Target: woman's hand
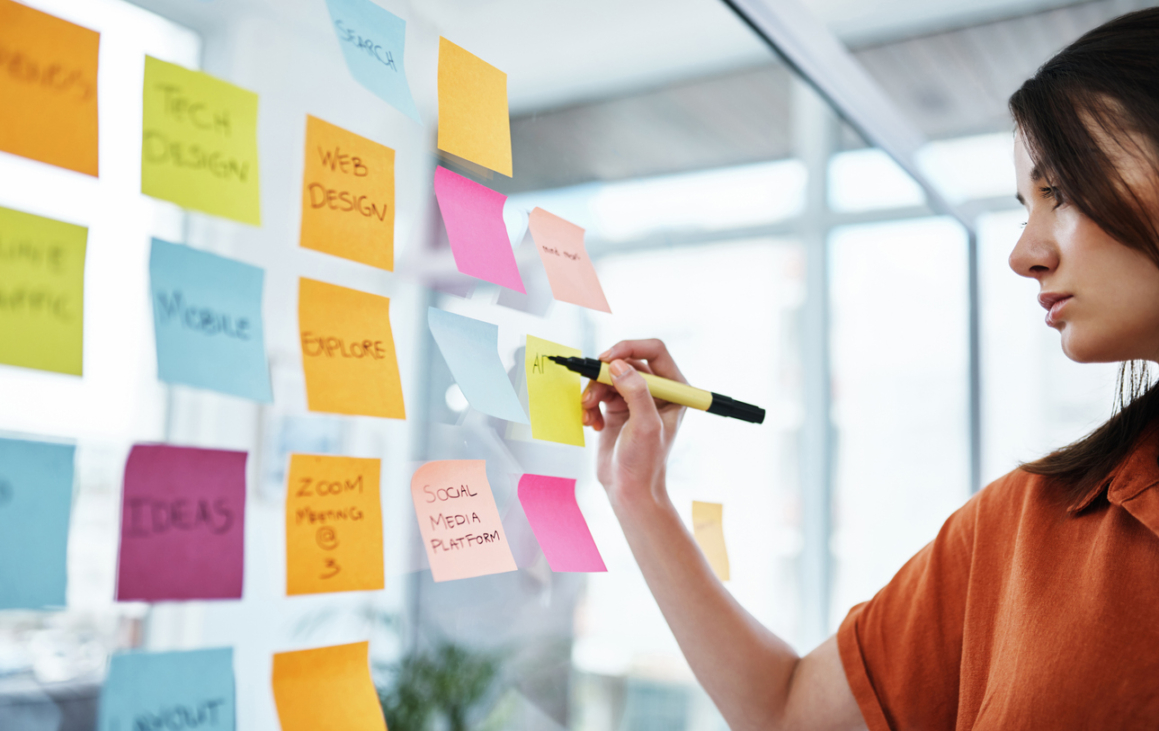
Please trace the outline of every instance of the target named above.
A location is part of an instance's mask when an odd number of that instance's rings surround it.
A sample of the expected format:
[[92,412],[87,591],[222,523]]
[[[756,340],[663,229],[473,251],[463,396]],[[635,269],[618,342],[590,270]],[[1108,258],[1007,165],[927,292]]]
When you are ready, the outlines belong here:
[[597,475],[615,506],[625,507],[641,501],[666,501],[665,476],[666,461],[685,409],[680,405],[652,398],[640,371],[683,383],[687,383],[661,340],[621,341],[598,357],[608,363],[614,387],[592,380],[582,395],[583,422],[601,433],[597,464]]

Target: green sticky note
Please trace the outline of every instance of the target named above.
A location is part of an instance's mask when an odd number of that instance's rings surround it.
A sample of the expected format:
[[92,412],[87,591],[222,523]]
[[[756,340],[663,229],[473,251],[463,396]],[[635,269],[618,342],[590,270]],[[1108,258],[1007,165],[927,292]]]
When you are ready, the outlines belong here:
[[254,225],[260,225],[260,198],[257,141],[258,95],[211,76],[146,56],[143,98],[142,193],[172,202],[184,207]]
[[0,363],[75,375],[82,375],[84,293],[84,274],[87,228],[0,207]]

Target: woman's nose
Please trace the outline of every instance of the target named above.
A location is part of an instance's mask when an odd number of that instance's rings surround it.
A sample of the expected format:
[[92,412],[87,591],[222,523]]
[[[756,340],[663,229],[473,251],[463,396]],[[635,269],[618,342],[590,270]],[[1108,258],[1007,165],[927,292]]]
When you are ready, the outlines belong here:
[[1057,268],[1058,262],[1058,256],[1057,249],[1048,237],[1042,235],[1041,231],[1031,223],[1026,226],[1009,257],[1009,265],[1014,272],[1025,277],[1037,279]]

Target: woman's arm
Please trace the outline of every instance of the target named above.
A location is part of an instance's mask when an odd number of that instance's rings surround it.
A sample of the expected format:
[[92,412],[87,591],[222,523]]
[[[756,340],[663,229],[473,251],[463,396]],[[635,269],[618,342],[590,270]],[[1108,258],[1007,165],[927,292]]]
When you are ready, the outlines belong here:
[[863,729],[865,724],[844,674],[834,636],[802,658],[743,609],[717,579],[668,498],[665,483],[666,460],[684,411],[683,406],[654,400],[636,369],[682,382],[686,382],[660,340],[622,341],[600,356],[610,364],[614,387],[592,381],[583,394],[584,422],[601,432],[597,472],[645,578],[691,667],[733,731],[753,729]]

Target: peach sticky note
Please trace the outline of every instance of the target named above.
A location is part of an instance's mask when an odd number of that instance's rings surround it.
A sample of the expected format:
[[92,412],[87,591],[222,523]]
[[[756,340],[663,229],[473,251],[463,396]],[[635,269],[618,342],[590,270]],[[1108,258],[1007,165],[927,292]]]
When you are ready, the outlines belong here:
[[286,541],[287,595],[366,590],[384,589],[382,516],[379,489],[381,467],[379,459],[291,454],[286,502]]
[[258,95],[206,74],[146,56],[143,97],[141,193],[175,203],[180,206],[254,225],[260,225],[260,199],[257,136]]
[[584,244],[584,229],[538,207],[529,214],[529,228],[545,269],[550,284],[554,299],[605,312],[611,312],[592,262],[588,256]]
[[387,731],[379,699],[370,674],[367,641],[349,644],[274,654],[272,680],[274,698],[282,731]]
[[93,176],[98,176],[98,105],[97,82],[99,33],[9,0],[0,1],[0,150]]
[[389,298],[379,296],[306,278],[299,278],[299,323],[308,405],[311,411],[405,419],[405,410],[389,314]]
[[547,356],[581,357],[582,351],[528,335],[525,352],[525,370],[528,393],[528,400],[533,438],[584,447],[581,399],[582,389],[580,375],[549,360]]
[[300,239],[300,246],[392,271],[395,262],[393,253],[395,206],[394,175],[394,150],[311,116],[307,116],[307,125]]
[[512,177],[512,159],[506,74],[445,38],[440,37],[438,68],[438,145],[439,149],[507,176]]
[[433,186],[457,267],[462,273],[506,287],[521,293],[525,292],[503,216],[503,208],[507,197],[441,166],[436,168]]
[[446,460],[426,463],[413,474],[411,488],[416,514],[434,579],[438,582],[517,570],[486,475],[485,460]]
[[722,504],[693,501],[692,510],[694,537],[717,577],[724,581],[730,580],[729,562],[724,539],[722,520]]

